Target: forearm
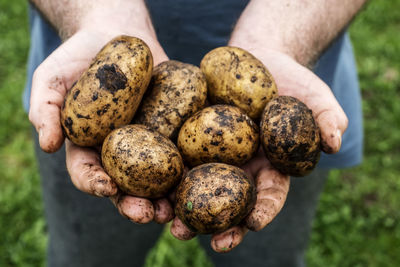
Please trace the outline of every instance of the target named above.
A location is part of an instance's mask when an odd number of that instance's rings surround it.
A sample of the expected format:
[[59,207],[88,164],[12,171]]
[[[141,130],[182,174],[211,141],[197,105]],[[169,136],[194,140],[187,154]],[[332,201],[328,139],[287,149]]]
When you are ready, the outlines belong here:
[[54,27],[58,32],[61,38],[65,40],[81,29],[96,30],[103,30],[111,35],[114,33],[125,34],[130,34],[134,33],[136,37],[142,37],[136,35],[148,35],[156,40],[155,35],[147,9],[143,0],[121,0],[117,1],[101,0],[87,0],[83,1],[77,0],[61,0],[57,1],[47,0],[30,0],[40,11]]
[[272,1],[258,0],[252,0],[248,5],[242,14],[235,28],[229,44],[245,48],[251,51],[257,47],[263,47],[280,51],[285,53],[291,56],[302,65],[310,66],[348,24],[361,8],[367,0],[295,0],[276,0]]

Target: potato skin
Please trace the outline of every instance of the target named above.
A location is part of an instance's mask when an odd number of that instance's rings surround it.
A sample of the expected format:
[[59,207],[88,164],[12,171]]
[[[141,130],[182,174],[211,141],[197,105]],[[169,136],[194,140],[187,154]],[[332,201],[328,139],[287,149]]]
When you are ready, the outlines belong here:
[[180,128],[186,120],[196,112],[205,107],[207,96],[207,85],[204,75],[199,68],[193,65],[171,60],[160,63],[160,64],[154,68],[150,84],[145,96],[134,120],[134,123],[143,124],[153,129],[158,131],[175,142]]
[[306,105],[296,98],[288,96],[279,96],[267,104],[263,113],[261,121],[261,141],[265,153],[271,164],[281,172],[293,176],[304,176],[310,173],[314,168],[318,162],[320,157],[320,130],[316,124],[311,111]]
[[124,36],[120,36],[115,38],[105,45],[100,52],[96,55],[87,71],[83,73],[80,78],[67,94],[61,112],[61,122],[63,130],[66,136],[74,143],[81,146],[93,146],[100,145],[109,132],[118,127],[129,123],[132,119],[138,107],[144,93],[150,81],[153,64],[153,59],[149,48],[143,41],[134,37]]
[[207,79],[209,97],[212,104],[228,104],[237,106],[243,110],[249,117],[256,121],[260,118],[262,112],[265,106],[277,93],[277,89],[273,78],[265,66],[258,59],[248,52],[240,48],[227,46],[217,48],[206,54],[202,60],[200,66]]
[[181,178],[184,168],[182,159],[176,146],[167,138],[158,132],[154,131],[143,125],[129,125],[116,129],[109,134],[104,141],[102,148],[102,163],[105,170],[122,191],[130,195],[141,197],[154,198],[165,196],[169,190],[177,184]]
[[203,234],[209,234],[221,232],[241,222],[248,214],[254,206],[256,199],[256,190],[253,181],[249,179],[244,171],[237,167],[220,163],[209,163],[198,166],[187,173],[178,186],[176,194],[176,200],[175,213],[188,228],[195,232]]
[[196,166],[200,164],[212,162],[220,162],[238,166],[242,165],[253,157],[259,146],[259,139],[258,126],[244,113],[237,107],[226,105],[215,105],[206,108],[198,112],[186,121],[182,127],[179,133],[177,144],[183,158],[191,166]]

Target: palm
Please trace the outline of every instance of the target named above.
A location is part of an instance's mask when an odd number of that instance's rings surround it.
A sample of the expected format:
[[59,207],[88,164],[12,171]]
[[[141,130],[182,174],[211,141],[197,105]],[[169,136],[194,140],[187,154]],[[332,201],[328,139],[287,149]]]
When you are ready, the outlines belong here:
[[[275,79],[278,89],[279,95],[289,95],[297,98],[302,101],[312,110],[317,123],[321,130],[322,144],[322,148],[325,152],[334,153],[339,150],[341,143],[341,137],[347,126],[347,119],[343,111],[335,99],[328,86],[309,70],[297,63],[294,59],[280,52],[274,51],[256,50],[251,52],[265,64]],[[214,250],[218,252],[225,252],[229,251],[240,243],[248,230],[258,231],[262,229],[274,219],[284,205],[289,188],[289,177],[282,174],[272,167],[261,148],[255,157],[242,167],[254,180],[257,188],[257,200],[253,209],[241,225],[235,226],[222,233],[213,236],[211,243]],[[177,219],[175,219],[171,229],[172,233],[179,238],[183,239],[187,239],[193,236],[188,229],[184,230],[184,225]]]
[[257,55],[265,64],[270,71],[274,78],[278,87],[278,93],[281,95],[289,95],[297,98],[306,104],[312,111],[317,123],[321,130],[322,144],[322,149],[328,153],[336,153],[340,149],[341,141],[341,137],[347,127],[347,118],[344,112],[336,100],[329,87],[310,70],[297,63],[294,59],[283,53],[275,51],[269,51],[262,54]]
[[[58,48],[39,66],[34,75],[31,98],[30,119],[35,126],[39,133],[39,140],[41,148],[47,152],[55,152],[60,148],[64,140],[60,122],[60,111],[67,91],[80,76],[89,66],[96,54],[113,36],[93,32],[79,31]],[[138,223],[146,223],[152,220],[162,223],[170,221],[173,213],[172,209],[167,199],[162,199],[151,201],[147,199],[128,196],[119,193],[116,186],[102,168],[98,150],[91,148],[85,148],[77,146],[66,140],[66,165],[72,181],[77,188],[84,192],[99,196],[109,196],[121,214]],[[156,62],[165,60],[166,56],[161,49],[156,51],[157,57]]]

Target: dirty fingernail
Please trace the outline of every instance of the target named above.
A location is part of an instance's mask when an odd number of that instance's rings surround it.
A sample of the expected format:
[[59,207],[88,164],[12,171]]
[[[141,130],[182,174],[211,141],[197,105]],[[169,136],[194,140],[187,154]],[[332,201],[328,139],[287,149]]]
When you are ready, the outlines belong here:
[[104,179],[99,179],[101,180],[96,181],[94,188],[95,193],[96,195],[101,197],[110,196],[114,195],[116,193],[117,189],[116,187],[113,187],[112,183]]
[[338,128],[336,135],[337,133],[338,142],[337,147],[337,151],[339,151],[341,146],[342,138],[342,133]]
[[216,240],[215,246],[216,244],[216,249],[222,252],[225,252],[229,250],[232,246],[233,241],[231,235],[221,240],[217,241]]

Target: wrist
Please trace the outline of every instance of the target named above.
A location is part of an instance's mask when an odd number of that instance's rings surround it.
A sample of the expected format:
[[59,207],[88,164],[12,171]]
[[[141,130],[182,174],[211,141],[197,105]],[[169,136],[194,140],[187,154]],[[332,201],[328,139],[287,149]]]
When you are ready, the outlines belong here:
[[77,31],[73,33],[74,35],[79,33],[95,39],[99,43],[103,45],[115,37],[121,35],[126,35],[136,37],[142,39],[149,47],[153,55],[155,65],[156,65],[168,59],[163,49],[158,41],[147,10],[142,0],[132,3],[128,3],[122,8],[119,6],[111,4],[107,6],[107,8],[102,7],[92,9],[84,15],[81,18],[78,22]]

